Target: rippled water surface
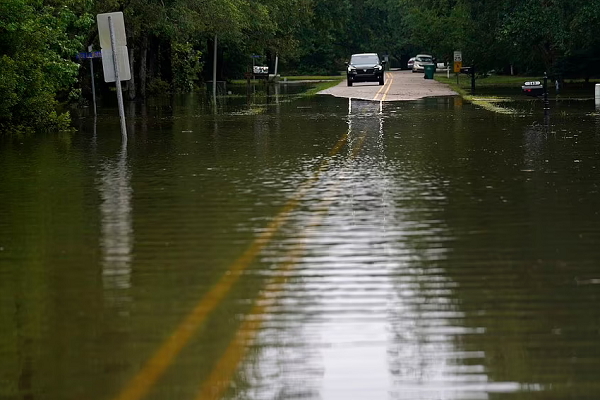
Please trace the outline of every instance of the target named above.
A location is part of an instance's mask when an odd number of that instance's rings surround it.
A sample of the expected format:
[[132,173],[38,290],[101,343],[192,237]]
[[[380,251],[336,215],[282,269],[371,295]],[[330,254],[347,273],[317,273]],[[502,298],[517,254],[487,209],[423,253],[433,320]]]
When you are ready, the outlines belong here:
[[196,96],[127,105],[129,142],[123,147],[115,108],[103,108],[97,120],[86,115],[76,120],[79,133],[0,140],[0,400],[15,399],[341,399],[469,400],[474,399],[597,399],[600,395],[600,120],[591,101],[567,102],[546,128],[538,112],[516,117],[493,114],[451,97],[400,103],[381,103],[321,97],[297,97],[292,89],[258,97],[256,93],[235,97],[214,108]]

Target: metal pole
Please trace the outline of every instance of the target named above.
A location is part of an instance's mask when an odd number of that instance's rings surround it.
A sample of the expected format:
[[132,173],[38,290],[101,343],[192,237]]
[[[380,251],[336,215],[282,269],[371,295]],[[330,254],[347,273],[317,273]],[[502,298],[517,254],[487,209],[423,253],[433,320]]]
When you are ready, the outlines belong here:
[[473,62],[471,69],[471,95],[474,95],[475,93],[475,65]]
[[275,65],[274,74],[276,78],[278,71],[278,54],[276,54]]
[[216,104],[216,83],[217,75],[217,35],[215,34],[214,42],[213,63],[213,98]]
[[117,92],[118,104],[120,117],[121,129],[123,139],[123,143],[127,141],[127,132],[126,127],[122,92],[121,83],[118,66],[118,62],[116,41],[114,33],[114,26],[111,15],[108,18],[112,52],[115,75],[115,80]]
[[[93,58],[90,58],[90,62],[91,80],[92,92],[93,102],[94,116],[98,115],[97,114],[96,100],[95,87],[94,69],[93,66]],[[92,45],[88,45],[88,52],[93,53],[93,49]]]
[[549,103],[548,96],[547,83],[548,79],[547,74],[545,71],[544,78],[544,112],[545,116],[548,116],[549,114]]

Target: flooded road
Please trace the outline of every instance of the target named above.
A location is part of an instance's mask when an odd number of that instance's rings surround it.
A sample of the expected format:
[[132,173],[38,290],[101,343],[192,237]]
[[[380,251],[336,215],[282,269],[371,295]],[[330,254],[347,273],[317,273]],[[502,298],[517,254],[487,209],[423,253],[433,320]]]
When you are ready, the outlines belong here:
[[600,394],[600,196],[600,123],[592,101],[569,103],[553,115],[549,130],[542,125],[543,117],[527,104],[530,114],[515,117],[494,114],[451,97],[396,103],[341,99],[328,96],[301,97],[291,88],[222,100],[216,109],[196,95],[128,106],[128,147],[122,147],[116,108],[104,107],[96,121],[85,115],[76,121],[79,133],[0,140],[0,399],[327,399],[596,399]]

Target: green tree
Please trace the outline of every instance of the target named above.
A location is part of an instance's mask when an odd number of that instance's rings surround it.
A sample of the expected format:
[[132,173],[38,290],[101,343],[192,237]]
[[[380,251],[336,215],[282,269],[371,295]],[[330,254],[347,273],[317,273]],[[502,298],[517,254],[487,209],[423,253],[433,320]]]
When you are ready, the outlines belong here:
[[[4,0],[0,3],[0,88],[0,128],[4,131],[23,131],[67,128],[69,121],[68,113],[57,113],[58,100],[78,95],[71,90],[76,82],[79,65],[72,61],[77,51],[83,49],[83,36],[93,21],[90,14],[82,12],[86,5],[76,1]],[[80,10],[78,15],[72,10]]]

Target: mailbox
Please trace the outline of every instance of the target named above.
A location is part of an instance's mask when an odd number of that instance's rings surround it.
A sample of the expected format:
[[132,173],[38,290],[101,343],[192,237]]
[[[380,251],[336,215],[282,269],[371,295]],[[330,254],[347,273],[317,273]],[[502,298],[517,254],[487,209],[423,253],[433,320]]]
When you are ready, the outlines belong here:
[[528,96],[536,97],[540,96],[544,94],[544,86],[538,81],[533,81],[529,82],[525,82],[523,86],[522,87],[523,94],[524,94]]
[[253,74],[254,74],[256,78],[260,78],[264,77],[264,78],[268,77],[269,68],[266,66],[253,66]]

